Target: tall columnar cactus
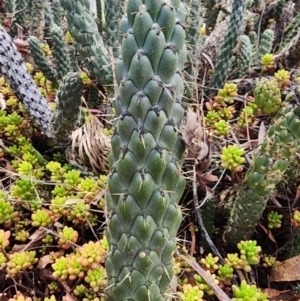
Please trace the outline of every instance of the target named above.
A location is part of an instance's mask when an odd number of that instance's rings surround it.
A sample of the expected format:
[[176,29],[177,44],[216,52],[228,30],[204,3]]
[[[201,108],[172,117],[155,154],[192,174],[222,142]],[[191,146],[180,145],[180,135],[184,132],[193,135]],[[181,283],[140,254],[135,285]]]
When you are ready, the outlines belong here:
[[107,85],[112,83],[112,72],[109,54],[104,45],[96,23],[91,14],[87,6],[87,2],[83,0],[61,0],[61,4],[65,11],[68,24],[68,28],[75,41],[75,46],[77,51],[86,65],[90,73],[97,78],[100,84]]
[[60,86],[55,99],[56,105],[56,110],[53,116],[52,123],[52,130],[54,135],[59,141],[63,141],[68,138],[68,136],[74,129],[76,125],[80,123],[81,112],[80,109],[81,101],[81,97],[83,94],[83,84],[81,79],[78,73],[74,73],[70,72],[64,77],[63,82]]
[[48,62],[41,48],[40,42],[36,37],[32,36],[29,39],[29,47],[31,51],[31,53],[35,63],[40,70],[48,80],[55,82],[57,81],[57,74],[55,70],[53,68]]
[[109,156],[111,174],[108,181],[107,206],[111,212],[106,234],[110,246],[106,264],[109,284],[107,291],[110,301],[130,300],[135,301],[161,301],[166,299],[166,294],[173,274],[172,259],[176,244],[175,239],[177,231],[182,219],[178,203],[185,187],[185,180],[180,174],[180,163],[183,157],[184,143],[179,130],[184,111],[181,102],[184,88],[180,72],[186,57],[182,51],[185,37],[184,29],[180,20],[176,18],[179,1],[130,0],[127,4],[127,16],[121,22],[123,29],[127,27],[127,32],[122,42],[122,59],[116,63],[116,75],[119,86],[118,95],[115,101],[117,119],[112,140],[112,150]]
[[29,27],[30,33],[32,36],[36,36],[38,39],[42,41],[44,37],[45,17],[45,4],[46,4],[45,0],[31,0],[30,13]]
[[60,0],[53,0],[52,3],[51,8],[53,16],[53,20],[56,25],[61,28],[62,24],[62,8],[60,2]]
[[52,116],[52,112],[48,106],[47,102],[41,95],[38,88],[34,82],[31,76],[28,72],[20,54],[17,50],[15,45],[10,37],[2,26],[0,26],[0,72],[4,75],[19,98],[23,103],[30,115],[34,117],[37,124],[39,125],[46,135],[51,136],[49,128]]
[[105,19],[106,27],[105,25],[106,33],[106,42],[107,46],[112,47],[114,55],[116,58],[120,55],[121,37],[119,30],[119,23],[123,13],[124,0],[106,0],[105,3],[105,15],[106,21]]
[[68,54],[68,49],[64,39],[64,36],[62,31],[55,23],[51,28],[51,35],[52,41],[53,55],[55,59],[56,67],[58,75],[62,78],[71,70],[70,62]]
[[245,0],[233,0],[232,7],[232,11],[230,16],[230,20],[226,35],[225,35],[215,68],[215,71],[211,83],[211,87],[218,89],[223,87],[226,80],[226,77],[228,73],[229,61],[233,54],[234,49],[237,43],[243,21],[243,17],[245,8]]
[[300,131],[299,133],[300,118],[298,114],[298,108],[294,109],[295,105],[289,104],[280,110],[274,118],[273,124],[268,131],[261,147],[256,153],[253,160],[253,165],[247,171],[243,185],[240,187],[231,212],[224,236],[225,241],[230,245],[234,246],[242,240],[250,239],[255,227],[259,220],[267,204],[269,198],[276,186],[281,180],[284,173],[290,164],[290,160],[299,148],[300,140]]
[[262,33],[261,37],[258,50],[258,58],[259,60],[263,57],[262,56],[268,53],[272,53],[272,49],[274,38],[274,33],[272,29],[267,29]]

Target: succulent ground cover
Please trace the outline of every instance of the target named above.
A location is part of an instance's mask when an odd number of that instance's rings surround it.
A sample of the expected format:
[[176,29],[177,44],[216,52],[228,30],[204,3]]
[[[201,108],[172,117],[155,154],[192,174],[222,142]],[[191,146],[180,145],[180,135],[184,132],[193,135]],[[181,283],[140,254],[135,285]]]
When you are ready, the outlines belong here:
[[217,1],[166,1],[160,0],[96,1],[97,11],[93,13],[87,0],[20,1],[9,0],[0,12],[0,300],[133,301],[181,300],[185,301],[218,300],[252,301],[261,300],[296,300],[299,294],[298,271],[288,262],[296,261],[300,253],[299,173],[300,113],[299,106],[300,84],[299,59],[299,6],[297,1],[231,1],[228,7]]

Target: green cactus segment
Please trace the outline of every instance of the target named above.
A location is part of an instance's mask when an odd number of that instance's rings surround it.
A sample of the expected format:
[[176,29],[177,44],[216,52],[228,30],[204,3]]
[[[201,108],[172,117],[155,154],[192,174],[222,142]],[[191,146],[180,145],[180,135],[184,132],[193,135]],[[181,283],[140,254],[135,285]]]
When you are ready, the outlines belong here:
[[7,13],[13,13],[15,10],[15,1],[13,0],[9,0],[5,1],[5,8]]
[[26,13],[28,3],[27,0],[16,0],[15,5],[15,14],[13,20],[13,31],[16,32],[17,30],[15,24],[17,24],[23,27],[24,26]]
[[123,10],[124,0],[106,0],[105,2],[105,6],[106,28],[106,42],[109,47],[112,47],[113,51],[115,57],[118,57],[120,52],[121,41],[121,37],[119,31],[119,20],[121,19]]
[[215,27],[219,13],[221,8],[219,4],[220,1],[218,0],[207,0],[203,2],[206,9],[206,13],[207,27],[210,31],[213,31]]
[[68,53],[69,58],[70,62],[70,66],[73,71],[76,72],[79,70],[79,65],[77,59],[76,50],[74,46],[69,46]]
[[52,115],[52,113],[46,101],[41,95],[38,88],[34,82],[25,65],[22,60],[22,58],[11,38],[6,32],[4,28],[0,25],[0,73],[2,73],[10,84],[12,88],[30,115],[34,117],[37,124],[38,124],[47,136],[51,137],[49,130],[49,126]]
[[202,10],[201,3],[198,2],[200,1],[194,0],[188,0],[190,1],[185,1],[188,8],[188,15],[189,17],[187,21],[186,28],[186,39],[190,46],[193,47],[197,46],[199,38],[199,32],[201,21],[201,16]]
[[103,41],[98,30],[97,25],[86,6],[86,3],[82,0],[61,0],[61,6],[65,9],[69,32],[73,37],[76,43],[75,44],[76,49],[82,60],[86,62],[86,65],[90,73],[95,76],[101,85],[107,85],[112,83],[112,72],[108,52],[104,46]]
[[50,27],[52,26],[53,22],[53,17],[51,8],[49,0],[48,0],[46,1],[45,2],[45,8],[44,12],[45,18],[44,35],[45,39],[49,41],[50,37]]
[[228,29],[223,41],[219,56],[218,56],[216,65],[211,84],[211,87],[219,89],[223,87],[226,80],[227,73],[229,65],[229,62],[233,54],[234,49],[236,45],[243,21],[243,17],[245,8],[245,0],[233,0],[232,7],[232,12],[230,18]]
[[49,81],[56,82],[57,78],[57,75],[55,70],[49,65],[43,52],[40,45],[40,42],[36,37],[32,36],[29,39],[29,47],[33,58],[35,63],[40,70]]
[[261,36],[260,42],[258,50],[258,59],[261,60],[262,56],[268,53],[271,54],[272,52],[272,47],[274,39],[274,34],[273,30],[270,29],[266,29]]
[[251,31],[248,36],[251,42],[252,47],[251,64],[253,66],[257,66],[258,64],[258,37],[256,32],[255,31]]
[[297,13],[297,14],[292,21],[288,26],[285,31],[285,35],[283,40],[280,46],[281,46],[280,50],[281,49],[289,43],[294,37],[298,33],[300,26],[300,13]]
[[45,17],[45,0],[31,0],[30,15],[29,25],[30,35],[35,36],[40,40],[42,41],[44,37]]
[[56,25],[61,28],[62,24],[62,6],[61,8],[60,0],[54,0],[52,1],[52,5],[51,7],[53,16],[53,20]]
[[178,1],[174,1],[174,7],[167,1],[130,0],[127,4],[127,16],[121,22],[121,28],[129,28],[122,42],[122,58],[116,64],[116,75],[119,86],[119,91],[115,103],[116,116],[115,131],[112,138],[112,150],[109,156],[109,164],[112,171],[108,182],[107,205],[111,213],[106,235],[110,246],[110,251],[106,263],[109,284],[107,292],[109,301],[131,300],[136,301],[163,301],[173,274],[172,259],[176,244],[175,239],[182,218],[178,204],[185,187],[185,180],[180,174],[180,166],[185,148],[184,143],[179,131],[184,110],[182,104],[183,86],[179,61],[184,44],[185,32],[180,20],[176,18],[176,7],[180,6]]
[[68,72],[70,72],[70,61],[69,59],[67,46],[65,42],[63,33],[59,27],[55,24],[51,27],[52,46],[53,48],[53,53],[55,60],[57,72],[62,79]]
[[279,21],[281,16],[283,12],[286,1],[287,0],[277,0],[277,2],[274,9],[274,18],[277,23]]
[[240,38],[240,65],[238,77],[245,76],[243,75],[247,74],[250,66],[252,55],[252,45],[249,37],[245,35],[242,35]]
[[81,115],[80,104],[81,106],[81,97],[83,93],[83,84],[81,79],[78,73],[74,73],[70,72],[64,77],[63,82],[60,86],[55,99],[56,105],[56,110],[53,116],[52,123],[52,129],[53,135],[57,140],[62,141],[68,138],[68,137],[75,127],[79,123]]
[[89,89],[89,107],[92,108],[96,108],[99,103],[99,98],[100,92],[98,88],[96,86],[92,85]]
[[274,123],[267,132],[265,139],[261,147],[257,152],[253,160],[253,166],[248,169],[245,178],[244,183],[240,188],[230,215],[224,236],[224,240],[229,244],[234,246],[242,240],[250,239],[259,220],[267,204],[269,198],[276,186],[282,179],[283,174],[287,169],[290,163],[290,159],[296,153],[299,148],[300,134],[299,130],[300,118],[297,114],[297,109],[294,110],[293,105],[289,104],[281,109],[274,118]]
[[103,13],[102,0],[97,0],[95,1],[96,3],[97,19],[98,29],[100,33],[103,31],[104,22]]
[[280,50],[285,46],[296,36],[299,31],[300,25],[300,13],[297,13],[297,14],[292,21],[288,26],[285,32],[284,38],[280,46]]

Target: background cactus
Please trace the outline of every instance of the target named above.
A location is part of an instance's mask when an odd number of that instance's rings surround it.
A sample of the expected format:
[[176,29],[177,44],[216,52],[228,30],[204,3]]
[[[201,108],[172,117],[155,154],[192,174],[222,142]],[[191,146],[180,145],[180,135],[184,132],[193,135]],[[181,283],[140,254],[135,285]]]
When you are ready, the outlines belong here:
[[112,47],[113,52],[115,57],[118,58],[119,54],[120,54],[121,40],[121,36],[119,30],[119,21],[121,18],[123,14],[124,4],[124,0],[106,0],[105,3],[105,15],[106,21],[105,19],[106,27],[105,25],[106,31],[106,43],[108,47]]
[[64,36],[62,31],[55,23],[51,28],[51,36],[53,51],[53,55],[55,59],[57,73],[62,79],[69,71],[70,73],[70,62],[68,54],[68,49],[64,39]]
[[180,173],[180,164],[184,150],[184,144],[178,131],[184,111],[181,102],[183,91],[183,85],[180,73],[184,60],[180,53],[184,45],[185,33],[181,21],[175,18],[179,3],[175,1],[169,4],[162,1],[145,1],[143,5],[141,1],[135,0],[127,3],[127,15],[122,22],[128,25],[127,33],[122,42],[122,59],[117,62],[116,73],[118,82],[120,85],[115,107],[118,118],[115,124],[115,130],[112,140],[112,150],[110,157],[111,174],[108,183],[107,206],[112,211],[106,234],[110,247],[106,265],[109,280],[108,300],[124,300],[165,300],[169,284],[173,274],[172,259],[176,244],[174,239],[182,219],[178,203],[186,183]]
[[57,74],[53,67],[49,64],[41,47],[41,43],[40,42],[36,37],[32,36],[29,40],[29,45],[34,61],[37,66],[42,72],[47,79],[53,82],[57,82]]
[[275,187],[281,180],[282,176],[287,169],[291,158],[297,150],[299,142],[299,131],[297,130],[300,119],[292,105],[287,105],[281,109],[274,118],[274,123],[268,131],[260,150],[254,155],[254,164],[248,170],[246,174],[244,183],[239,190],[237,198],[232,208],[231,215],[226,228],[224,239],[231,245],[236,245],[239,241],[250,238],[259,219],[266,206],[268,199]]
[[240,67],[238,68],[237,77],[240,77],[248,73],[249,68],[250,66],[252,55],[252,45],[250,39],[247,35],[241,35],[240,40]]
[[112,71],[108,52],[104,45],[102,38],[99,33],[97,25],[90,13],[89,8],[87,8],[84,0],[62,0],[61,4],[65,11],[68,22],[68,28],[75,41],[75,47],[80,56],[81,60],[85,63],[90,73],[97,78],[100,84],[107,85],[112,83]]
[[29,9],[30,11],[30,21],[29,26],[30,34],[37,37],[39,40],[43,40],[44,35],[45,19],[45,9],[46,1],[42,0],[31,0]]
[[227,32],[222,43],[221,50],[218,56],[217,62],[215,67],[215,71],[211,83],[211,87],[216,88],[221,88],[224,84],[228,73],[229,61],[232,56],[234,48],[236,45],[243,21],[245,5],[245,0],[239,1],[241,0],[233,0],[232,5],[232,11],[230,16],[230,20]]
[[52,122],[53,132],[55,137],[60,141],[62,141],[66,139],[75,127],[76,123],[78,126],[80,123],[81,113],[80,109],[81,101],[81,97],[83,93],[83,84],[81,79],[78,73],[68,73],[64,78],[63,83],[61,84],[55,100],[56,104],[56,111],[53,117]]
[[10,36],[6,32],[3,27],[0,26],[0,67],[1,73],[5,76],[18,97],[22,100],[27,111],[32,115],[45,134],[51,136],[49,130],[49,126],[52,116],[52,114],[45,99],[41,95],[31,76],[28,72],[22,60],[21,56],[17,50],[15,45],[12,41]]
[[27,0],[15,0],[15,10],[16,14],[14,16],[13,20],[12,29],[15,36],[17,33],[17,28],[15,24],[18,24],[19,26],[23,26],[26,24],[24,24],[26,13],[28,11],[26,11],[28,3]]
[[270,54],[272,51],[272,47],[274,39],[274,34],[273,30],[269,29],[266,29],[261,36],[260,42],[258,50],[258,58],[260,61],[263,56],[264,55],[268,53]]
[[62,8],[60,2],[60,0],[53,0],[52,3],[51,7],[53,16],[53,20],[55,24],[59,27],[61,27],[62,23]]

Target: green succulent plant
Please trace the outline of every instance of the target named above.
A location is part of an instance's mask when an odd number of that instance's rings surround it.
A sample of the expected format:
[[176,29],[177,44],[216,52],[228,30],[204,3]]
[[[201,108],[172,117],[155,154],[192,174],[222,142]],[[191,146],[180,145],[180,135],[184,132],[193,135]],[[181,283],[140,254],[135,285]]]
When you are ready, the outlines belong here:
[[261,301],[268,300],[267,294],[264,293],[254,285],[250,285],[244,280],[242,280],[240,287],[239,287],[235,285],[232,286],[232,290],[234,295],[233,301]]
[[276,228],[280,228],[281,226],[281,222],[283,215],[279,214],[275,211],[270,211],[267,216],[268,224],[268,228],[271,229]]
[[220,157],[222,162],[221,166],[226,169],[233,170],[231,171],[236,171],[240,170],[241,166],[245,161],[246,160],[242,157],[244,153],[244,150],[240,148],[236,145],[230,145],[227,147],[223,147],[222,151],[222,155]]
[[278,85],[276,81],[272,79],[262,78],[257,84],[254,90],[255,105],[256,104],[258,109],[260,109],[263,113],[268,114],[273,114],[277,113],[280,107],[282,102],[281,97],[281,93]]

